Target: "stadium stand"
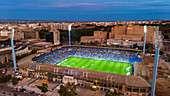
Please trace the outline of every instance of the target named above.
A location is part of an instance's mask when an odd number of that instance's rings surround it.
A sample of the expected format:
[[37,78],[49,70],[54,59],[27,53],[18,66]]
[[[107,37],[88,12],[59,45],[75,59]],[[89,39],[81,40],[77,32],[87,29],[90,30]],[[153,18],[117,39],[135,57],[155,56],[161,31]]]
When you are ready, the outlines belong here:
[[55,49],[53,50],[49,53],[44,53],[37,57],[35,57],[31,60],[41,63],[53,64],[57,64],[57,63],[62,61],[62,60],[72,56],[73,57],[79,57],[88,58],[104,60],[114,61],[125,62],[129,62],[131,58],[136,58],[136,57],[138,53],[139,52],[133,51],[129,51],[113,49],[99,48],[83,47],[63,47],[60,49]]

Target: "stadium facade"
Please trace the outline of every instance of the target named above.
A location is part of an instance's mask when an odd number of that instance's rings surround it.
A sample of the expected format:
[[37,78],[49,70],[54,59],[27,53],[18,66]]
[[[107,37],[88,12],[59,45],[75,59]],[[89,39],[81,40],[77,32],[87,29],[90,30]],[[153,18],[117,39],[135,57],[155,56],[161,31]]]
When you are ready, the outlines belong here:
[[[102,90],[106,91],[109,90],[113,90],[115,89],[123,94],[128,96],[132,95],[147,96],[149,93],[150,95],[151,87],[150,83],[146,81],[146,80],[139,76],[133,76],[134,74],[134,66],[133,62],[135,61],[134,58],[137,58],[139,51],[129,50],[113,49],[107,48],[103,48],[76,46],[63,46],[54,49],[47,53],[43,53],[31,59],[34,63],[26,67],[27,66],[20,66],[22,71],[24,70],[28,75],[28,76],[35,77],[43,79],[47,79],[50,81],[62,82],[64,83],[71,82],[75,82],[76,85],[81,86],[88,88],[94,88],[98,90]],[[74,57],[74,56],[78,57],[89,58],[107,60],[121,62],[127,62],[132,64],[132,73],[129,77],[129,75],[125,75],[106,72],[98,71],[99,70],[94,70],[79,68],[65,66],[55,65],[70,57]]]

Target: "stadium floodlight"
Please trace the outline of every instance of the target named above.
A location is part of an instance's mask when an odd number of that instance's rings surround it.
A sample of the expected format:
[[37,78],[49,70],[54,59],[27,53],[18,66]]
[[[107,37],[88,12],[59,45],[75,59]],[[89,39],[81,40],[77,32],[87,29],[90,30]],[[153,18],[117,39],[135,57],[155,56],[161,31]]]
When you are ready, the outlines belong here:
[[159,27],[157,27],[159,26],[155,27],[155,49],[156,47],[155,55],[154,68],[153,73],[152,86],[151,92],[151,96],[155,96],[155,92],[156,82],[157,70],[159,57],[159,53],[161,45],[161,38],[157,38],[159,37]]
[[145,51],[146,39],[147,27],[145,24],[144,29],[144,38],[143,51],[143,55],[145,55]]
[[147,31],[147,26],[145,24],[144,29],[144,33],[148,32]]
[[68,26],[69,36],[69,45],[71,45],[71,35],[70,37],[71,33],[71,25]]
[[12,29],[11,36],[11,41],[12,53],[13,57],[14,69],[15,73],[17,73],[16,62],[15,53],[13,40],[14,36],[14,31],[16,30]]

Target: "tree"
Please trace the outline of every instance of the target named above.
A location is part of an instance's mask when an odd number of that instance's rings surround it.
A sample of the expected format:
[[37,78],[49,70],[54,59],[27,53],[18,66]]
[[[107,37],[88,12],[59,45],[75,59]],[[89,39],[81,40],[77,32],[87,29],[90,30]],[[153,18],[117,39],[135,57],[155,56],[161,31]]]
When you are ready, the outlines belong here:
[[38,87],[41,91],[41,92],[45,93],[48,92],[48,85],[44,83],[42,83],[42,86],[37,86],[37,89]]
[[96,41],[95,40],[94,45],[98,45],[98,41]]
[[133,48],[137,48],[138,47],[137,44],[138,43],[134,44],[133,43]]
[[76,91],[76,87],[74,83],[72,83],[68,82],[66,86],[62,86],[62,84],[59,91],[58,89],[58,93],[61,95],[59,96],[77,96],[78,94],[74,91]]
[[94,43],[91,41],[90,44],[91,45]]
[[117,92],[115,89],[114,92],[108,91],[106,92],[105,96],[120,96],[120,92]]
[[18,78],[13,77],[12,79],[12,83],[14,86],[18,84]]
[[170,59],[170,54],[166,54],[166,55],[168,58],[169,61]]
[[162,51],[160,51],[160,55],[163,55],[165,53]]
[[0,83],[5,83],[10,81],[11,77],[11,75],[6,75],[1,77],[0,78]]
[[80,45],[84,45],[83,41],[82,43],[81,41]]

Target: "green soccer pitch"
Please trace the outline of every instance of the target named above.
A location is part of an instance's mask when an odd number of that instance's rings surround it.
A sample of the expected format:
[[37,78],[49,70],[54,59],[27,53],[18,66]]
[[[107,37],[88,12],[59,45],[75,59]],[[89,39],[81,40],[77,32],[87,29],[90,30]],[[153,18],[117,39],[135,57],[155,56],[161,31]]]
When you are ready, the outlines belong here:
[[100,60],[85,58],[74,57],[70,57],[68,58],[57,64],[57,65],[70,67],[79,68],[91,70],[93,70],[105,72],[120,74],[127,75],[131,75],[132,73],[132,68],[130,63],[116,62],[112,61]]

